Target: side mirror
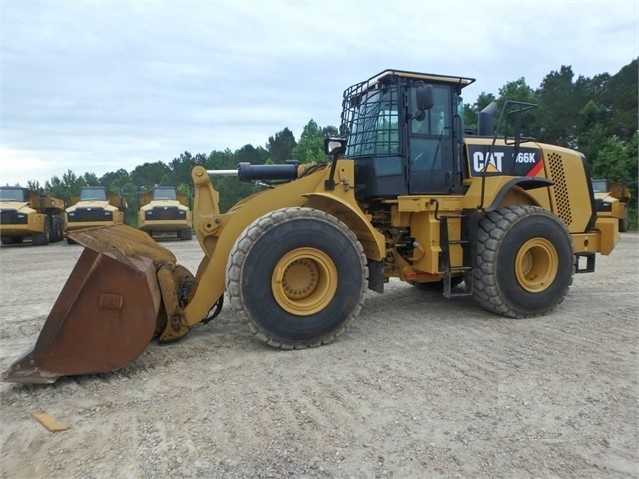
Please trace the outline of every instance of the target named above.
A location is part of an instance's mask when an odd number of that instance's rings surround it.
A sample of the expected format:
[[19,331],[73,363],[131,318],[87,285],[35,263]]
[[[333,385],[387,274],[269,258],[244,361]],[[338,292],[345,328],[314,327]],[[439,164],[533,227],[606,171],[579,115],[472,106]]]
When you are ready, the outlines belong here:
[[427,84],[418,86],[416,90],[416,106],[418,111],[422,111],[431,109],[434,104],[433,93],[433,89],[432,85]]
[[346,139],[340,138],[329,138],[324,139],[324,152],[328,155],[334,157],[343,154],[346,150]]

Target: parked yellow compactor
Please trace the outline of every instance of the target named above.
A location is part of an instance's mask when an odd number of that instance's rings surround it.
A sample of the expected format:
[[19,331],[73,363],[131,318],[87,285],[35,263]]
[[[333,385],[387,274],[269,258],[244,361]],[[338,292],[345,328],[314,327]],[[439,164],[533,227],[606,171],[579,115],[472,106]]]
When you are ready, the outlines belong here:
[[[318,346],[335,340],[360,313],[367,288],[382,294],[385,284],[394,278],[420,289],[439,290],[455,309],[455,297],[472,297],[480,307],[507,318],[525,318],[549,313],[564,300],[576,273],[594,272],[597,254],[610,254],[619,239],[618,218],[598,214],[585,157],[581,153],[524,137],[517,127],[530,104],[506,102],[498,119],[495,104],[480,113],[479,131],[469,135],[462,122],[461,90],[475,80],[463,77],[387,70],[345,90],[339,138],[325,139],[328,162],[315,164],[252,165],[241,162],[236,170],[209,171],[198,165],[191,171],[195,192],[193,226],[204,255],[198,269],[192,273],[177,264],[175,256],[138,229],[122,226],[89,229],[68,233],[85,248],[43,328],[34,349],[4,372],[5,381],[52,382],[63,375],[112,371],[135,359],[154,338],[168,342],[183,337],[193,326],[210,320],[219,312],[225,297],[256,339],[279,349],[298,349]],[[221,213],[214,177],[231,175],[270,186]],[[496,135],[505,128],[510,137]]]

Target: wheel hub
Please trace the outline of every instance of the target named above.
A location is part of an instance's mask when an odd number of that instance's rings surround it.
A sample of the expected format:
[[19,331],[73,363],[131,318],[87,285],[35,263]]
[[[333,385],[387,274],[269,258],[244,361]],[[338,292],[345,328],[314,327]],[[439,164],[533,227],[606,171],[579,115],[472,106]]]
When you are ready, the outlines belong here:
[[516,277],[520,285],[526,290],[533,293],[541,292],[548,288],[552,283],[557,275],[559,262],[557,252],[552,243],[544,238],[531,238],[519,249],[515,263]]
[[314,261],[305,258],[293,261],[285,270],[282,279],[282,287],[289,298],[298,300],[307,297],[317,287],[319,273],[317,265]]
[[306,316],[315,314],[325,308],[331,301],[337,288],[337,270],[331,258],[320,250],[313,248],[298,248],[284,255],[275,266],[272,277],[272,291],[276,302],[286,311],[297,316]]

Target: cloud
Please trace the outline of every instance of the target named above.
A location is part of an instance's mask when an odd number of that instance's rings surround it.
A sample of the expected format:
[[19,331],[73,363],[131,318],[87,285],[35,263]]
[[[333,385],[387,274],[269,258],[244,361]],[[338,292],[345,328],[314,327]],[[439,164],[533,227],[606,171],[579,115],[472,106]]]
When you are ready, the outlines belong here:
[[638,56],[637,3],[622,1],[596,2],[490,2],[370,1],[314,2],[292,1],[175,2],[45,2],[4,0],[1,8],[2,50],[0,183],[12,183],[60,176],[70,168],[79,175],[89,170],[99,175],[122,168],[130,171],[141,162],[170,161],[185,151],[208,154],[213,150],[237,149],[247,144],[263,146],[272,135],[288,127],[298,138],[310,118],[322,126],[338,126],[343,89],[388,68],[475,77],[478,81],[465,90],[465,99],[471,104],[482,91],[496,94],[506,83],[524,77],[528,85],[536,89],[547,74],[569,64],[576,75],[591,76],[605,72],[613,74]]

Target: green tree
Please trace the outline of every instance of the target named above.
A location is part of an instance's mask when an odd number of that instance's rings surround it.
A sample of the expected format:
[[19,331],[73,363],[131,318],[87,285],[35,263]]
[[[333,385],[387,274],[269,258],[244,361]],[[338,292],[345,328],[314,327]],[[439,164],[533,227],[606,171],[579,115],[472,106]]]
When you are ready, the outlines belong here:
[[191,173],[192,170],[195,165],[200,165],[205,166],[207,161],[207,156],[200,153],[193,156],[190,152],[186,151],[177,158],[174,158],[169,164],[173,186],[183,183],[184,184],[192,184]]
[[324,138],[338,135],[338,129],[332,125],[324,128],[320,128],[315,121],[311,119],[305,126],[296,147],[292,151],[293,159],[297,160],[301,163],[318,162],[325,162],[328,160],[327,156],[324,152]]
[[292,159],[292,155],[293,149],[298,145],[293,134],[289,128],[285,128],[273,136],[269,137],[266,147],[269,159],[272,163],[279,164],[283,163],[287,160]]
[[253,183],[245,183],[241,182],[235,177],[224,177],[222,178],[214,178],[212,179],[214,186],[220,193],[220,202],[219,207],[221,212],[225,212],[227,211],[240,200],[254,194],[261,189]]
[[559,72],[554,71],[546,76],[537,92],[540,99],[540,117],[544,119],[537,138],[544,142],[576,148],[577,144],[577,124],[580,111],[585,104],[578,97],[576,89],[572,82],[574,75],[571,66],[562,66]]
[[45,181],[45,193],[50,196],[62,199],[67,203],[70,201],[71,196],[66,192],[63,184],[61,179],[55,175],[49,180]]
[[212,151],[207,158],[205,163],[205,167],[210,170],[220,170],[233,169],[237,168],[237,163],[236,158],[234,154],[230,149],[226,149],[226,150],[222,152],[218,151]]
[[[500,134],[514,135],[514,118],[510,114],[522,108],[518,105],[506,104],[507,101],[518,101],[533,105],[539,105],[539,99],[531,87],[527,85],[525,80],[522,76],[518,80],[506,83],[499,91],[499,96],[496,101],[499,109],[498,117],[502,118],[502,125]],[[538,109],[534,108],[521,113],[521,134],[524,136],[539,138],[540,131],[539,122],[539,113]]]
[[636,228],[637,218],[638,178],[637,179],[639,153],[638,146],[638,135],[636,132],[629,142],[622,142],[612,137],[607,142],[597,156],[597,160],[592,168],[592,176],[598,178],[605,178],[612,182],[618,182],[628,187],[631,191],[631,196],[633,199],[630,204],[630,220],[631,228]]
[[72,197],[79,194],[81,188],[87,184],[86,180],[83,176],[79,177],[71,170],[69,168],[66,173],[63,174],[61,179],[54,175],[50,180],[45,182],[44,190],[47,195],[62,199],[67,203],[69,202]]
[[242,162],[247,162],[252,164],[259,165],[264,164],[268,157],[268,153],[265,148],[261,147],[254,147],[249,144],[247,144],[235,152],[235,157],[236,165]]
[[592,176],[598,178],[605,178],[612,182],[619,182],[629,187],[632,191],[634,198],[637,198],[637,174],[639,166],[638,161],[639,154],[638,149],[638,135],[636,132],[631,139],[627,142],[620,141],[613,138],[609,138],[597,155],[597,160],[592,167]]
[[126,183],[122,182],[117,189],[110,189],[119,195],[122,201],[126,204],[125,217],[125,224],[132,226],[137,227],[137,216],[139,208],[138,191],[136,186],[130,181]]
[[600,107],[592,100],[589,100],[579,113],[577,133],[577,148],[582,152],[591,163],[595,163],[599,152],[610,137],[606,125],[605,119],[607,115],[604,109]]
[[164,175],[170,174],[170,168],[164,163],[160,161],[152,163],[145,163],[136,167],[130,174],[131,181],[137,186],[141,187],[150,188],[160,183]]
[[470,129],[478,132],[478,119],[479,113],[487,106],[497,99],[493,94],[482,92],[477,99],[472,105],[464,104],[463,115],[465,129],[466,128]]
[[31,190],[38,191],[42,188],[41,187],[40,184],[38,180],[29,180],[27,181],[27,185],[26,187]]
[[103,175],[100,179],[100,184],[106,187],[108,190],[116,193],[126,202],[127,206],[125,213],[125,223],[132,226],[137,226],[137,212],[139,208],[139,204],[137,196],[138,191],[129,174],[125,169],[120,169],[114,172],[109,172]]
[[165,173],[161,178],[158,184],[161,186],[173,186],[172,183],[173,183],[170,173]]
[[[208,157],[205,164],[206,168],[210,170],[232,170],[236,171],[240,162],[248,162],[252,164],[261,164],[265,162],[267,158],[267,151],[263,148],[254,148],[250,145],[246,145],[233,153],[228,149],[222,152],[218,151],[212,151]],[[240,200],[257,192],[260,189],[252,183],[241,183],[236,176],[228,177],[217,177],[213,176],[212,181],[214,186],[220,194],[220,202],[219,207],[221,212],[225,212]]]
[[132,182],[128,172],[124,169],[119,169],[118,171],[105,173],[99,180],[99,184],[105,187],[110,190],[115,191],[121,188],[126,184]]
[[184,194],[188,199],[189,201],[189,208],[193,208],[193,193],[191,185],[181,184],[180,184],[176,186],[176,190],[180,193]]
[[611,134],[624,141],[629,141],[637,131],[639,81],[638,60],[634,59],[630,64],[624,67],[616,74],[609,78],[601,92],[598,99],[603,108],[610,114],[607,120],[611,130]]
[[96,186],[100,184],[99,180],[96,174],[91,172],[86,172],[83,176],[84,180],[86,183],[86,185],[92,186]]

